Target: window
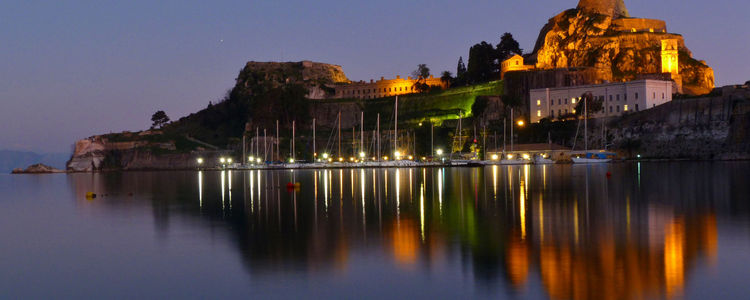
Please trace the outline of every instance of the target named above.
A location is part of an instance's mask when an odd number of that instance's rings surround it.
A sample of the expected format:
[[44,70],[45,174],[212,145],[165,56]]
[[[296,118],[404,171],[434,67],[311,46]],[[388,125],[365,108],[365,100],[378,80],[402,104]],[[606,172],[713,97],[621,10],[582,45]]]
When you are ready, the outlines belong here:
[[541,104],[541,100],[538,99],[537,102],[537,106],[540,106]]
[[635,104],[635,110],[638,111],[639,111],[639,107],[638,104]]
[[639,94],[637,93],[635,93],[635,99],[637,100],[639,98]]
[[609,108],[609,112],[612,113],[613,112],[613,108],[611,105]]
[[623,108],[624,111],[628,111],[628,106],[626,103]]
[[550,118],[554,118],[555,115],[554,110],[551,110],[550,113]]
[[618,104],[616,107],[616,112],[620,112],[620,107]]
[[560,99],[558,99],[558,105],[561,105],[562,104],[562,100]]
[[652,99],[656,99],[656,94],[654,91]]
[[541,117],[541,110],[537,110],[537,117]]
[[666,94],[662,93],[662,99],[665,99],[665,95]]
[[618,93],[616,96],[616,100],[619,101],[620,100],[620,96]]
[[572,104],[575,104],[576,102],[576,98],[572,98],[571,101]]
[[562,111],[560,110],[558,110],[558,116],[562,116]]
[[609,101],[611,102],[613,99],[612,95],[609,95]]
[[566,97],[565,102],[566,106],[568,104],[568,100]]
[[568,114],[568,109],[565,109],[565,114]]
[[627,94],[624,94],[624,100],[627,101]]

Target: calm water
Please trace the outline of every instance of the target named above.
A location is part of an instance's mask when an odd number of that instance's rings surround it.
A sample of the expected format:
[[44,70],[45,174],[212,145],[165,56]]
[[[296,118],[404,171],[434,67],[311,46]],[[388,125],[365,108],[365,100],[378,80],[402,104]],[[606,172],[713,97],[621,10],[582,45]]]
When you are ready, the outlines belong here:
[[[598,166],[520,166],[516,167],[215,172],[145,172],[55,175],[0,175],[0,298],[120,298],[329,297],[461,298],[472,297],[577,299],[678,298],[746,298],[750,289],[750,163],[624,163]],[[285,187],[291,181],[301,183],[298,191]],[[87,191],[99,194],[95,199],[85,199]]]

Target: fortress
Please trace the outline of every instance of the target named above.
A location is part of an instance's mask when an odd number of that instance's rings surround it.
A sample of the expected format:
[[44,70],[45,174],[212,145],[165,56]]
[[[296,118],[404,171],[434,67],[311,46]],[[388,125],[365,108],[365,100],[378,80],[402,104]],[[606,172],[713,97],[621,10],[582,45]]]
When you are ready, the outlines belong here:
[[532,54],[506,58],[501,65],[501,75],[505,81],[509,93],[525,98],[528,102],[528,90],[536,88],[548,88],[650,79],[671,80],[675,82],[675,92],[696,95],[709,93],[714,87],[714,78],[713,71],[705,62],[694,59],[690,50],[686,47],[682,35],[668,32],[666,22],[660,20],[631,17],[623,0],[580,0],[576,8],[567,10],[550,19],[541,30]]
[[408,94],[417,92],[415,84],[421,81],[431,87],[439,87],[443,89],[448,88],[447,83],[443,82],[440,78],[434,78],[432,75],[427,78],[412,79],[410,76],[404,79],[397,75],[395,79],[386,79],[383,77],[377,81],[371,80],[367,82],[362,81],[336,85],[334,86],[335,92],[334,98],[345,98],[370,99]]

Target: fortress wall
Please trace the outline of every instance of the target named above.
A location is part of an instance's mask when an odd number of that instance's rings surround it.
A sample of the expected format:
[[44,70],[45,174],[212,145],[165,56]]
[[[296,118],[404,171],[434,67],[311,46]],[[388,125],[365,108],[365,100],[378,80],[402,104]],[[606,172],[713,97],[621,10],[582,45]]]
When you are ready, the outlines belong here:
[[640,18],[621,18],[619,19],[612,20],[611,28],[617,31],[638,31],[661,32],[666,33],[667,29],[665,21],[661,20]]

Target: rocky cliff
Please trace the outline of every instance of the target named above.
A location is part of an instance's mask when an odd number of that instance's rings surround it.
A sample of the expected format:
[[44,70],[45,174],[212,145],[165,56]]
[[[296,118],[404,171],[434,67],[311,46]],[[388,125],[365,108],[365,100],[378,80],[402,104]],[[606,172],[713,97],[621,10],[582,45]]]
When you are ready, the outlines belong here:
[[287,84],[300,84],[306,86],[312,93],[321,92],[321,88],[328,84],[343,83],[351,82],[347,78],[341,66],[323,63],[307,61],[295,62],[261,62],[249,61],[240,72],[237,79],[236,86],[240,86],[249,89],[251,89],[261,83],[276,87]]
[[544,70],[557,68],[586,67],[594,69],[600,81],[619,81],[636,79],[639,75],[661,73],[661,41],[667,39],[675,39],[678,45],[680,75],[685,94],[706,94],[714,88],[713,70],[704,63],[693,58],[681,35],[667,32],[665,23],[659,20],[627,18],[627,11],[621,1],[582,1],[578,8],[565,11],[550,19],[540,32],[533,53],[529,56],[528,61],[535,64],[536,68]]

